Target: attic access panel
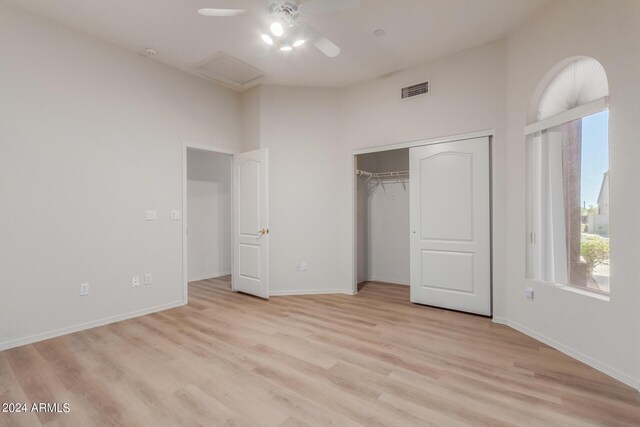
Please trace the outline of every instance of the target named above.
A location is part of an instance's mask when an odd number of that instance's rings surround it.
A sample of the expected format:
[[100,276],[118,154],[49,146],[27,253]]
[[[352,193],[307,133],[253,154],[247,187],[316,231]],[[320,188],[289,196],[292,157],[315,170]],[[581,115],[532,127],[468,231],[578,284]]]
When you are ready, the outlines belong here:
[[237,90],[242,90],[247,89],[257,84],[259,79],[266,77],[262,71],[231,56],[223,52],[219,52],[214,55],[204,60],[189,67],[190,70],[199,76],[209,80],[218,82]]

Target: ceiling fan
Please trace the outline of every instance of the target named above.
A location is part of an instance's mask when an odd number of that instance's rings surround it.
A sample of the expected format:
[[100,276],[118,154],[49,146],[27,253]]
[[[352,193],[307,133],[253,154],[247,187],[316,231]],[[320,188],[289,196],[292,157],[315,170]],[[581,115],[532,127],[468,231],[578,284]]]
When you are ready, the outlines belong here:
[[355,8],[360,5],[360,0],[308,0],[301,3],[297,0],[271,0],[267,8],[262,10],[256,10],[225,8],[203,8],[198,10],[198,14],[209,17],[233,17],[243,15],[269,15],[273,20],[268,31],[262,33],[261,38],[266,44],[278,47],[282,51],[292,51],[308,42],[329,57],[337,57],[340,53],[340,48],[326,37],[310,25],[300,20],[299,17],[328,13]]

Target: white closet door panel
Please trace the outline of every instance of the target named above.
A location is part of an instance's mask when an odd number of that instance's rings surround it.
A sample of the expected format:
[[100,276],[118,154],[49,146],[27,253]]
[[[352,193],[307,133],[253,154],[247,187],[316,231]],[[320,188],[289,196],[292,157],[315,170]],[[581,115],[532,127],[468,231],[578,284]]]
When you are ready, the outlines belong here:
[[466,252],[447,251],[443,251],[423,249],[421,252],[421,267],[422,273],[421,284],[422,288],[440,289],[472,294],[474,291],[474,254]]
[[260,162],[250,159],[237,166],[238,181],[238,203],[239,225],[239,231],[242,235],[249,236],[257,236],[260,229],[260,189],[260,181],[261,167]]
[[474,139],[412,148],[410,152],[411,244],[411,302],[430,305],[491,316],[491,300],[490,171],[489,138]]
[[[473,157],[465,153],[444,152],[420,160],[420,182],[422,194],[421,201],[421,228],[423,240],[469,241],[473,240],[473,187],[470,185],[473,173]],[[445,176],[450,179],[443,180]]]

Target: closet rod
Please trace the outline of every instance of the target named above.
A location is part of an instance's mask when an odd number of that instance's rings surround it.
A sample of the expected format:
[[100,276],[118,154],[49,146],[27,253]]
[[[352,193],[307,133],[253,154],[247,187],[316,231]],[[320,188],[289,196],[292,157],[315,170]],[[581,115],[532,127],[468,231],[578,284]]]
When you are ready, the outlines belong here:
[[402,171],[380,172],[370,172],[362,170],[356,170],[356,174],[360,176],[366,176],[372,178],[388,178],[386,177],[393,178],[404,177],[409,175],[409,171]]

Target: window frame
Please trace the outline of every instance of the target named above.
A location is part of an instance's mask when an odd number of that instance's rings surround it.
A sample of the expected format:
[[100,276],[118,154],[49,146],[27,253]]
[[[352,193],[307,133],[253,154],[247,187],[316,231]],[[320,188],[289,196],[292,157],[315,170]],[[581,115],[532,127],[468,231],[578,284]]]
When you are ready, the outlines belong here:
[[[548,131],[554,128],[576,120],[580,120],[584,118],[601,112],[609,110],[609,97],[606,96],[589,103],[581,105],[553,116],[530,124],[525,126],[524,130],[526,149],[526,160],[527,170],[530,168],[529,157],[531,155],[530,138],[536,134]],[[592,297],[606,301],[610,301],[611,289],[611,284],[610,282],[609,292],[584,286],[568,283],[546,282],[542,280],[529,277],[529,247],[532,243],[532,231],[530,222],[531,208],[529,205],[531,197],[531,184],[529,181],[529,170],[526,174],[527,178],[525,200],[527,200],[525,227],[525,240],[527,247],[525,251],[525,279],[529,282],[538,284],[549,285],[557,288]],[[610,151],[611,140],[608,133],[607,138],[607,142]]]
[[609,97],[606,96],[595,101],[585,104],[579,106],[543,120],[532,123],[524,127],[524,135],[527,136],[545,130],[601,112],[609,109]]

